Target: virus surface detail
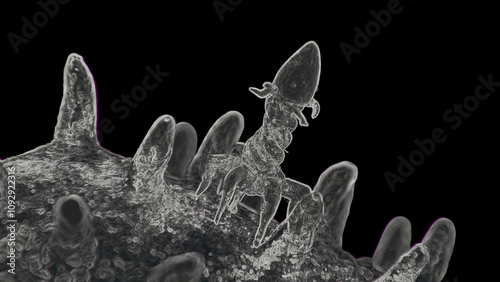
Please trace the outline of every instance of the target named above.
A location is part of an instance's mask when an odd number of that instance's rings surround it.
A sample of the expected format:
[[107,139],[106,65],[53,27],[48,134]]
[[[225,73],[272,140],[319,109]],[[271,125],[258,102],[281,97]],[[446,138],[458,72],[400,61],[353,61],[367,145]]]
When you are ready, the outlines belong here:
[[[321,65],[320,52],[316,42],[306,43],[282,65],[272,82],[265,82],[262,89],[250,88],[250,92],[265,100],[265,112],[262,126],[244,143],[239,141],[243,128],[243,115],[234,111],[228,112],[215,122],[197,150],[197,133],[187,122],[176,123],[173,117],[164,114],[155,121],[133,158],[120,156],[101,147],[97,139],[97,105],[94,79],[81,56],[73,53],[68,57],[64,71],[64,94],[52,142],[20,155],[0,161],[1,211],[2,229],[0,233],[0,281],[384,281],[441,281],[446,272],[455,241],[455,227],[449,219],[441,218],[434,222],[421,243],[411,246],[411,224],[405,217],[396,217],[388,224],[372,257],[356,258],[342,249],[342,236],[352,200],[358,171],[355,165],[347,161],[332,165],[323,172],[314,188],[286,177],[280,167],[297,125],[308,126],[303,109],[310,106],[313,119],[319,114],[319,102],[314,99],[319,81]],[[286,220],[280,223],[273,219],[282,196],[289,200]]]

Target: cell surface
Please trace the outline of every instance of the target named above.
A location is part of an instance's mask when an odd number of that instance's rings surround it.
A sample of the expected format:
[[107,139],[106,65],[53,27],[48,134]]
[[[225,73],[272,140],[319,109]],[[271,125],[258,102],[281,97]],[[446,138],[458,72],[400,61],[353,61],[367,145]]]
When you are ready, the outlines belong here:
[[[306,106],[313,109],[313,118],[319,114],[319,102],[314,98],[319,82],[321,63],[319,47],[311,40],[305,44],[284,63],[272,82],[265,82],[262,89],[250,88],[250,92],[263,99],[266,110],[261,127],[246,141],[240,141],[244,123],[242,115],[235,111],[228,112],[215,122],[197,150],[197,133],[189,123],[177,123],[173,116],[163,115],[156,120],[133,157],[123,157],[102,148],[97,140],[97,103],[94,79],[82,57],[76,54],[69,55],[64,71],[64,92],[53,141],[18,156],[10,157],[0,162],[1,203],[7,202],[10,174],[15,171],[15,192],[19,199],[16,211],[15,274],[9,273],[10,250],[8,229],[0,230],[0,280],[6,281],[337,281],[440,281],[446,272],[455,241],[455,227],[449,219],[441,218],[432,225],[421,243],[410,246],[411,226],[407,218],[397,217],[388,224],[372,257],[356,258],[342,249],[342,239],[359,171],[353,163],[346,161],[332,165],[323,172],[314,188],[285,176],[280,167],[295,129],[309,125],[302,111]],[[282,196],[289,200],[287,217],[281,224],[273,218]],[[3,225],[9,225],[8,206],[2,206],[0,217]]]

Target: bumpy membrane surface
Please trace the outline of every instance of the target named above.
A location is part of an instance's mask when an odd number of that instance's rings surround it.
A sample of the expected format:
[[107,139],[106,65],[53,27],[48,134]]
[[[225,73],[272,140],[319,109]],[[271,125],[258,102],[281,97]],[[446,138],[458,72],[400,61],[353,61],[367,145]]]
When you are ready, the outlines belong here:
[[[64,93],[53,141],[21,155],[8,158],[0,162],[1,203],[7,202],[10,172],[16,172],[15,190],[19,207],[8,217],[8,207],[2,205],[1,215],[2,225],[10,224],[9,219],[15,216],[16,244],[10,248],[8,228],[0,230],[0,281],[338,281],[439,281],[444,277],[454,245],[455,229],[451,220],[440,218],[433,224],[422,242],[411,247],[411,226],[407,219],[398,216],[388,224],[372,257],[356,258],[342,249],[342,237],[353,196],[358,170],[355,165],[347,161],[332,165],[320,176],[314,188],[285,176],[280,167],[295,129],[309,125],[302,112],[305,107],[312,107],[313,118],[319,114],[319,103],[315,98],[320,77],[321,61],[318,45],[312,41],[306,43],[283,64],[272,82],[264,82],[262,89],[251,87],[250,92],[264,100],[265,113],[262,125],[249,140],[240,141],[244,120],[240,113],[231,111],[221,116],[205,136],[198,149],[196,130],[186,122],[177,123],[169,114],[159,117],[153,124],[133,158],[116,155],[99,146],[96,133],[97,104],[94,80],[82,57],[76,54],[69,55],[64,71]],[[287,217],[281,224],[273,219],[282,196],[289,200]]]

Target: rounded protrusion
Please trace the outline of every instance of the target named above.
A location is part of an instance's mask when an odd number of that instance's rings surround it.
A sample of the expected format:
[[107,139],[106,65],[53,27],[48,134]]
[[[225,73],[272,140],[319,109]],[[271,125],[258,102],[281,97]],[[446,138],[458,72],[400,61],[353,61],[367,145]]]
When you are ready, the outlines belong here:
[[175,131],[173,145],[172,155],[168,163],[167,171],[167,175],[182,179],[185,175],[187,171],[188,166],[191,162],[196,152],[197,144],[197,135],[196,131],[192,125],[186,122],[181,122],[175,125]]
[[373,256],[372,263],[373,267],[382,272],[386,272],[391,266],[395,264],[402,255],[410,250],[411,242],[411,222],[406,218],[401,216],[393,219],[388,223],[381,237]]
[[88,217],[89,213],[89,209],[87,205],[81,197],[72,193],[71,195],[64,196],[58,199],[53,208],[53,216],[56,227],[53,231],[52,238],[52,242],[59,244],[62,248],[69,249],[74,249],[82,244],[91,236],[92,228]]
[[312,191],[322,193],[324,204],[324,217],[326,222],[321,235],[329,239],[336,248],[342,248],[342,237],[348,215],[350,211],[350,207],[352,202],[354,189],[354,184],[357,178],[358,169],[352,162],[344,161],[331,166],[321,174],[317,183]]
[[430,260],[420,274],[420,275],[416,281],[421,282],[436,282],[442,280],[446,273],[453,249],[454,248],[456,233],[455,227],[452,221],[446,218],[440,218],[434,222],[422,240],[422,244],[426,246],[429,250],[430,256]]
[[309,103],[317,90],[320,75],[321,65],[320,51],[318,45],[313,41],[309,41],[296,51],[279,69],[274,79],[272,84],[276,86],[279,90],[280,95],[290,102],[304,106]]
[[89,214],[89,210],[86,204],[80,196],[75,194],[64,196],[58,199],[54,206],[54,216],[57,222],[63,223],[66,226],[70,227],[74,227],[82,224],[86,224],[89,220],[82,220]]
[[200,281],[205,265],[205,260],[203,255],[198,252],[190,252],[168,258],[158,265],[152,268],[147,279],[148,282],[169,282],[182,281],[191,282]]
[[64,218],[70,225],[77,225],[81,220],[83,216],[79,203],[75,200],[73,199],[69,199],[62,203],[60,210],[61,214]]
[[210,129],[203,140],[188,169],[188,173],[197,178],[201,178],[210,154],[230,154],[234,144],[238,142],[244,127],[244,118],[238,111],[229,111],[218,119]]

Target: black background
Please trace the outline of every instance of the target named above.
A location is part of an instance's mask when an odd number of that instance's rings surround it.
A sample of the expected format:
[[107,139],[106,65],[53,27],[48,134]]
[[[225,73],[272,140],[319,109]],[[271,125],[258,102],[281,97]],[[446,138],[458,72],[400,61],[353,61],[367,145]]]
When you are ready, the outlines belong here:
[[[146,1],[105,5],[84,1],[72,1],[59,7],[59,12],[15,53],[7,35],[10,31],[21,36],[22,16],[32,21],[35,12],[42,10],[36,1],[25,1],[21,4],[3,4],[2,78],[0,158],[6,158],[19,154],[51,141],[62,96],[62,73],[67,56],[74,52],[83,56],[96,81],[99,117],[111,119],[116,129],[102,137],[102,146],[121,155],[132,157],[152,123],[162,114],[172,115],[177,122],[186,121],[196,128],[200,142],[213,123],[228,110],[237,110],[246,118],[242,141],[253,135],[263,121],[264,102],[247,91],[250,86],[260,87],[264,81],[271,81],[282,63],[308,40],[315,40],[321,49],[322,66],[319,90],[314,97],[321,103],[321,112],[315,120],[310,119],[310,109],[304,110],[310,126],[297,129],[282,168],[287,176],[313,187],[321,173],[331,165],[344,160],[352,161],[360,169],[351,210],[344,234],[344,248],[356,257],[371,256],[386,224],[395,216],[406,216],[412,223],[413,243],[420,241],[433,221],[441,217],[451,218],[457,228],[457,239],[446,278],[470,281],[469,277],[476,275],[475,281],[490,281],[494,276],[489,264],[496,252],[496,205],[498,142],[498,91],[480,103],[479,108],[454,131],[443,119],[443,112],[474,93],[480,75],[500,81],[497,9],[488,5],[451,2],[439,4],[421,1],[400,1],[403,8],[379,34],[348,63],[339,46],[342,41],[353,45],[354,27],[364,28],[373,18],[369,11],[386,9],[389,1],[322,1],[303,1],[299,3],[284,1],[233,1],[233,10],[224,12],[222,22],[212,1],[177,1],[162,5]],[[434,128],[442,128],[448,137],[421,166],[392,192],[384,177],[386,171],[397,173],[398,155],[406,157],[416,148],[413,140],[429,138]],[[147,66],[157,66],[171,74],[122,120],[111,109],[111,103],[141,83]],[[285,210],[280,209],[279,220]]]

